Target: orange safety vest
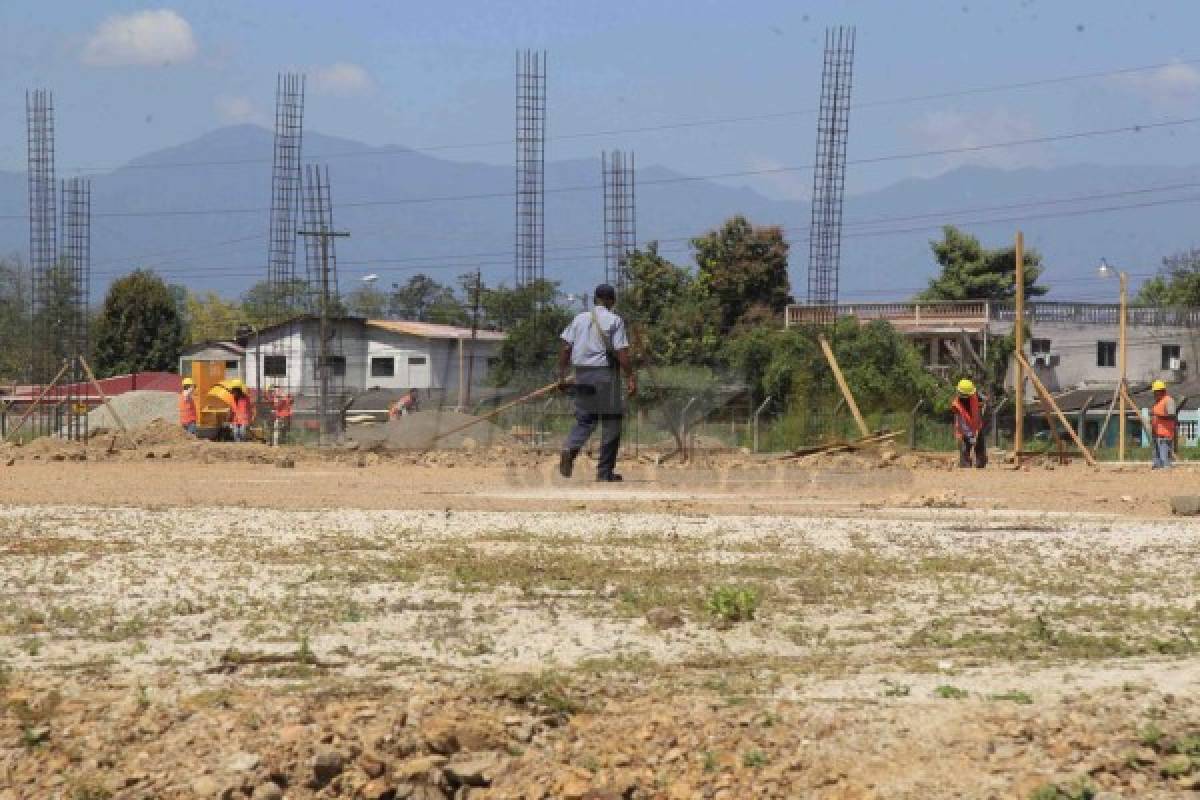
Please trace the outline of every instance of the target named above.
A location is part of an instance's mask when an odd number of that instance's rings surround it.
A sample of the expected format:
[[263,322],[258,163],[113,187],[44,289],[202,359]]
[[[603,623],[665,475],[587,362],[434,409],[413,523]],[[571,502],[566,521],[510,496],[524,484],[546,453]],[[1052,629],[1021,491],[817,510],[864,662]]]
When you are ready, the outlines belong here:
[[180,393],[178,403],[180,424],[185,426],[197,422],[198,416],[194,396],[194,394],[185,391]]
[[278,393],[273,396],[273,411],[277,419],[290,419],[293,413],[293,400],[291,396],[286,394]]
[[1164,393],[1163,397],[1156,401],[1151,409],[1152,419],[1152,435],[1157,438],[1175,439],[1177,421],[1170,412],[1169,405],[1172,399],[1168,394]]
[[232,422],[236,425],[249,425],[253,419],[253,404],[248,396],[244,395],[239,399],[234,398],[232,409]]
[[955,437],[961,439],[964,434],[963,429],[964,425],[972,434],[978,434],[983,426],[983,421],[978,393],[965,398],[958,396],[951,402],[951,409],[956,418],[954,428]]

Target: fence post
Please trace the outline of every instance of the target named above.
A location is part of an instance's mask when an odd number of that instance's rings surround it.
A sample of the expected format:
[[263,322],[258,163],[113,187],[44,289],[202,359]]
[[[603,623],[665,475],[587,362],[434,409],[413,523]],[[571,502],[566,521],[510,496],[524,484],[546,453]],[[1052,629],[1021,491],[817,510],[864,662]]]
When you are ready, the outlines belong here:
[[909,435],[909,446],[910,450],[915,450],[917,445],[917,415],[920,409],[924,404],[925,400],[920,399],[913,408],[910,416]]
[[753,414],[752,427],[752,452],[757,453],[759,450],[759,419],[760,415],[770,402],[772,398],[768,396]]

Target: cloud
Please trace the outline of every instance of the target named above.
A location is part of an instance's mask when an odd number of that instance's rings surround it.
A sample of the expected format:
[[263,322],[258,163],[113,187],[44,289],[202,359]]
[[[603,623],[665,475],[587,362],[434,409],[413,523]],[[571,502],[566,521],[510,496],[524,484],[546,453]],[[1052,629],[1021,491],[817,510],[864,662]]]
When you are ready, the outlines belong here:
[[159,9],[139,12],[124,16],[113,16],[102,22],[85,44],[81,56],[85,64],[102,67],[123,66],[159,66],[185,62],[195,57],[198,49],[190,24],[176,12],[168,9]]
[[339,62],[325,66],[316,67],[312,71],[313,87],[317,92],[334,95],[350,95],[366,93],[372,89],[374,85],[369,73],[361,66],[346,62]]
[[1200,94],[1200,71],[1193,65],[1176,61],[1151,71],[1134,73],[1113,77],[1112,81],[1118,86],[1149,98],[1153,104],[1166,108],[1176,108],[1187,105],[1192,105]]
[[1044,165],[1050,154],[1044,145],[1022,145],[994,148],[983,147],[991,144],[1033,138],[1039,134],[1033,121],[1003,108],[987,110],[968,112],[956,110],[944,110],[927,113],[907,127],[909,132],[922,150],[964,150],[964,152],[947,153],[939,158],[939,168],[932,171],[937,172],[966,164],[971,164],[1005,168]]
[[224,122],[232,124],[239,124],[250,123],[266,126],[270,123],[267,115],[256,107],[251,100],[243,96],[221,95],[214,100],[215,108],[219,118]]

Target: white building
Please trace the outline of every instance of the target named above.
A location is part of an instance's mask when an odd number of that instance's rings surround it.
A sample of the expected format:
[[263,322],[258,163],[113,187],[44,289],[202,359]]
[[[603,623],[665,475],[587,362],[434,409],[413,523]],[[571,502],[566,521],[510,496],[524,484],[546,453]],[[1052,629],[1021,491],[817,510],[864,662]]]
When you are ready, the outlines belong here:
[[[341,317],[330,320],[327,334],[331,389],[337,395],[348,396],[372,389],[393,390],[417,389],[452,405],[465,405],[476,388],[485,386],[505,337],[504,333],[422,322]],[[320,349],[320,319],[313,317],[302,317],[261,329],[245,341],[245,383],[256,390],[272,384],[293,394],[312,395],[318,383],[317,366]]]

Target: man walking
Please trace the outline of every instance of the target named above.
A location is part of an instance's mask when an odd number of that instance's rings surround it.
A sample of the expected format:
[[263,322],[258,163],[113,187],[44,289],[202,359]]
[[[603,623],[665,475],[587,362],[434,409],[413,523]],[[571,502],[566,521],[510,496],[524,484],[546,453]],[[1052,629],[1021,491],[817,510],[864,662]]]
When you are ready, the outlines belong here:
[[624,321],[611,311],[616,301],[616,290],[606,283],[595,288],[593,309],[579,313],[562,333],[558,365],[559,381],[565,383],[569,366],[574,368],[576,422],[567,438],[560,456],[559,472],[564,477],[571,477],[575,459],[599,422],[601,429],[601,440],[596,479],[603,482],[621,481],[623,477],[615,472],[625,405],[620,379],[622,371],[626,378],[625,390],[630,397],[636,394],[636,380],[629,354],[629,343]]
[[1151,411],[1151,431],[1153,439],[1152,469],[1166,468],[1171,466],[1173,454],[1172,452],[1177,429],[1177,412],[1175,400],[1166,392],[1166,384],[1159,379],[1152,383],[1154,402]]
[[951,411],[954,417],[954,432],[959,444],[959,467],[966,468],[973,466],[977,468],[984,468],[987,463],[986,442],[983,433],[984,421],[983,404],[973,382],[964,378],[957,383],[957,395],[951,403]]

